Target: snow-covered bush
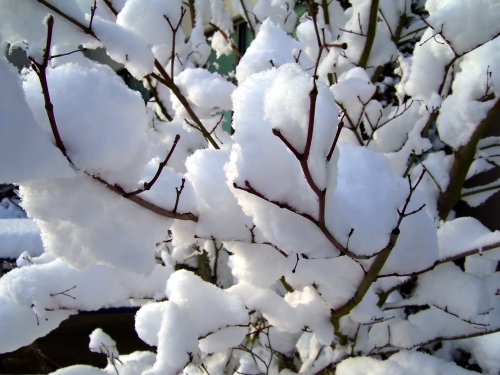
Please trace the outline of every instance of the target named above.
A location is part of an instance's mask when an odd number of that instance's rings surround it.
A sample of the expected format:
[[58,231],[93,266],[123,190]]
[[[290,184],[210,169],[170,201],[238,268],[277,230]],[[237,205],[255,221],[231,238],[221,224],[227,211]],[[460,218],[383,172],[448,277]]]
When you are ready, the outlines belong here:
[[[474,364],[485,373],[497,374],[499,338],[486,334],[500,331],[500,250],[500,236],[471,217],[455,217],[453,210],[459,200],[478,206],[500,188],[499,182],[464,190],[464,181],[499,165],[500,137],[482,137],[500,106],[500,2],[496,0],[311,0],[303,2],[307,12],[298,20],[295,0],[233,0],[233,6],[244,17],[255,39],[243,54],[233,40],[231,14],[220,0],[0,0],[0,33],[5,49],[23,48],[33,64],[20,72],[0,57],[0,153],[0,181],[19,183],[24,208],[40,227],[45,253],[38,257],[18,259],[19,267],[0,279],[0,352],[11,352],[50,332],[71,315],[128,301],[141,306],[136,317],[136,331],[141,339],[157,348],[157,353],[118,354],[112,339],[100,330],[92,335],[90,349],[108,354],[109,366],[104,370],[81,366],[58,370],[57,374],[370,374],[470,374],[454,362]],[[150,90],[153,97],[147,104],[109,68],[88,59],[78,50],[102,47]],[[240,57],[234,71],[223,77],[209,65],[211,52],[218,56],[233,53]],[[223,113],[232,113],[232,135],[222,129]],[[204,34],[208,27],[215,31],[209,41]]]

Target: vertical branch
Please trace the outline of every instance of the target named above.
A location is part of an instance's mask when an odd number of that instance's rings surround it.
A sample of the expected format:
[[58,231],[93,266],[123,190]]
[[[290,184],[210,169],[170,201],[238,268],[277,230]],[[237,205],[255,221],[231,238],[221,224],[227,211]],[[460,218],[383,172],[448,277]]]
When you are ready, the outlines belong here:
[[172,31],[172,40],[171,61],[171,69],[170,76],[173,82],[174,78],[174,67],[175,57],[176,39],[176,35],[178,30],[181,25],[186,12],[185,8],[182,8],[181,15],[177,25],[174,27],[171,23],[169,19],[165,14],[164,17],[168,23]]
[[324,16],[324,20],[325,24],[330,25],[330,18],[328,6],[328,1],[326,0],[322,0],[322,5]]
[[194,28],[196,24],[195,15],[195,8],[194,1],[196,0],[188,0],[189,11],[190,13],[190,17],[192,28]]
[[94,0],[94,4],[91,8],[91,12],[89,24],[88,29],[89,31],[92,30],[92,25],[96,10],[97,10],[97,0]]
[[54,113],[54,108],[50,96],[46,74],[47,67],[50,60],[50,53],[54,23],[54,19],[52,15],[49,15],[46,22],[47,24],[47,33],[45,49],[42,63],[37,62],[37,61],[31,57],[32,67],[39,78],[42,89],[42,93],[44,97],[45,107],[50,126],[57,146],[58,148],[71,164],[73,164],[68,155],[58,129]]
[[179,188],[175,188],[176,192],[176,199],[173,211],[174,215],[177,213],[177,210],[179,202],[180,196],[185,186],[185,178],[182,178],[181,182],[181,186]]
[[245,16],[246,20],[247,18],[248,27],[249,27],[253,37],[254,39],[256,36],[256,34],[253,23],[251,21],[249,15],[249,13],[246,7],[245,0],[240,0],[240,3],[244,12]]
[[358,65],[361,67],[366,69],[369,58],[375,37],[376,33],[377,18],[379,5],[379,0],[372,0],[370,11],[368,30],[365,46],[364,48]]
[[152,84],[151,79],[149,75],[148,74],[145,78],[148,85],[149,90],[153,96],[155,100],[155,103],[159,106],[160,110],[165,117],[169,122],[173,121],[173,118],[169,115],[167,110],[160,98],[156,87]]

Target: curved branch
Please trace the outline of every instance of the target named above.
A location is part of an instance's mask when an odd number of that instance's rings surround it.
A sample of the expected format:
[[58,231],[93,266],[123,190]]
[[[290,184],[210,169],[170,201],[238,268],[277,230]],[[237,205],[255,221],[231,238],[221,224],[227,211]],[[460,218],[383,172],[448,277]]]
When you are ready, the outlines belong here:
[[495,249],[500,248],[500,242],[498,242],[479,248],[473,249],[445,258],[438,260],[431,266],[425,269],[407,274],[386,274],[378,276],[382,278],[394,276],[401,277],[405,276],[409,276],[414,277],[432,270],[439,265],[449,262],[464,258],[471,255],[480,254],[487,251]]

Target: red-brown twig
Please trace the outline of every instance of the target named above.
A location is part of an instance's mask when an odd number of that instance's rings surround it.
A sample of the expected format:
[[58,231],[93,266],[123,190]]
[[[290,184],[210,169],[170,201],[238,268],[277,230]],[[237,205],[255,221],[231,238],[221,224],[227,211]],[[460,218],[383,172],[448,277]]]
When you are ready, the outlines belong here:
[[158,169],[155,175],[152,179],[151,181],[147,182],[144,183],[143,188],[135,190],[135,191],[128,193],[126,193],[125,197],[127,197],[141,193],[147,190],[150,190],[159,177],[163,169],[167,164],[176,147],[178,142],[180,138],[180,134],[177,134],[174,139],[174,142],[171,148],[164,161],[159,164]]

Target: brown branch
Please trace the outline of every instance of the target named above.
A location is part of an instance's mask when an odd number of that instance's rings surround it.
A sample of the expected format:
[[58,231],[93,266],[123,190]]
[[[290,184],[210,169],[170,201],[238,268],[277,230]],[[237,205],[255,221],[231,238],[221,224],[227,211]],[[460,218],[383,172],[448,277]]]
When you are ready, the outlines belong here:
[[373,283],[377,278],[385,263],[395,246],[400,233],[398,226],[392,232],[390,236],[389,242],[385,248],[376,256],[374,261],[358,287],[353,297],[342,306],[332,312],[332,317],[331,315],[332,322],[337,321],[342,317],[350,313],[361,301]]
[[139,194],[145,191],[150,190],[159,177],[164,167],[165,167],[174,151],[180,138],[180,134],[177,134],[174,139],[174,142],[169,152],[164,160],[164,161],[159,164],[158,169],[155,175],[152,179],[151,181],[147,182],[144,183],[143,188],[135,190],[135,191],[128,193],[126,193],[125,197],[130,197],[128,196]]
[[186,213],[178,213],[171,211],[167,210],[156,205],[143,199],[136,195],[128,196],[124,190],[119,186],[110,184],[98,176],[94,176],[86,173],[90,177],[104,185],[108,189],[137,204],[157,214],[165,217],[174,219],[191,221],[198,222],[198,217],[190,212]]
[[288,293],[293,293],[293,288],[289,285],[284,276],[283,275],[280,279],[280,281],[283,286]]
[[467,176],[468,171],[476,153],[477,145],[486,130],[500,111],[500,98],[495,104],[488,113],[487,117],[481,121],[472,135],[469,141],[455,152],[453,164],[449,173],[450,181],[445,191],[440,194],[437,201],[439,214],[441,219],[445,220],[455,205],[461,199],[462,193],[462,188]]
[[327,156],[327,162],[330,162],[332,156],[338,142],[340,135],[341,132],[344,126],[344,122],[341,120],[337,127],[337,131],[333,143]]
[[66,53],[59,54],[53,55],[52,54],[49,58],[49,60],[53,60],[52,59],[66,56],[79,52],[83,52],[88,50],[85,48],[81,48],[83,49],[79,49]]
[[185,186],[185,178],[182,178],[181,182],[181,186],[179,188],[175,188],[176,192],[176,199],[173,211],[174,215],[176,214],[180,197],[181,194]]
[[308,7],[308,11],[312,18],[316,36],[317,42],[320,49],[321,51],[322,47],[322,43],[319,32],[317,22],[317,13],[313,6],[311,2],[311,0],[306,0],[307,5]]
[[252,187],[249,181],[245,179],[245,187],[238,186],[238,183],[233,183],[233,187],[236,189],[245,191],[262,199],[280,208],[291,212],[301,216],[314,223],[317,224],[317,220],[312,216],[306,213],[301,212],[297,210],[291,206],[286,203],[281,202],[269,199]]
[[372,0],[371,4],[368,29],[367,37],[363,51],[358,64],[361,67],[366,69],[371,51],[375,37],[379,4],[379,0]]
[[279,129],[275,128],[273,128],[272,131],[272,133],[280,139],[285,145],[294,155],[296,158],[300,160],[300,159],[303,155],[304,154],[300,154],[294,147],[282,134]]
[[96,10],[97,10],[97,0],[94,0],[94,5],[91,7],[91,11],[89,24],[88,29],[90,30],[92,29],[92,25]]
[[250,30],[252,34],[253,38],[257,37],[256,36],[255,28],[254,27],[249,17],[248,11],[246,7],[245,0],[240,0],[240,3],[244,12],[247,23]]
[[482,188],[472,188],[477,190],[469,190],[461,195],[461,199],[462,198],[480,193],[481,193],[498,189],[500,189],[500,185],[498,184],[495,185]]
[[443,341],[460,340],[464,339],[477,337],[486,335],[494,333],[500,332],[500,328],[495,328],[497,329],[489,330],[484,330],[480,332],[469,334],[462,335],[458,336],[448,337],[438,337],[423,343],[420,343],[411,347],[413,348],[430,344],[439,341]]
[[151,76],[160,82],[168,87],[181,103],[184,107],[192,119],[197,125],[199,129],[208,142],[210,142],[215,149],[220,149],[219,145],[215,141],[192,109],[188,101],[180,91],[171,78],[165,70],[159,61],[155,59],[155,66],[158,70],[162,77],[155,73],[151,73]]
[[328,6],[329,5],[327,1],[328,0],[322,0],[322,4],[321,5],[323,9],[324,17],[324,21],[326,25],[330,25],[330,18]]
[[67,292],[76,288],[77,287],[76,285],[72,287],[61,292],[52,294],[51,292],[50,296],[53,297],[59,295],[63,295],[71,298],[75,300],[77,299],[75,297],[68,294],[67,293]]
[[460,259],[471,255],[480,254],[487,251],[495,249],[500,248],[500,241],[483,247],[469,250],[437,261],[431,266],[425,269],[417,271],[407,274],[395,274],[397,273],[380,275],[380,278],[384,277],[399,276],[397,277],[404,276],[408,276],[413,277],[428,272],[432,270],[439,265]]
[[145,78],[148,84],[149,90],[152,94],[155,100],[155,102],[159,107],[161,112],[169,122],[173,121],[173,118],[169,115],[167,110],[160,98],[158,92],[156,88],[152,83],[151,80],[150,75],[146,75]]
[[237,183],[233,183],[233,187],[237,189],[245,191],[262,199],[282,209],[284,209],[300,216],[301,216],[315,224],[322,232],[329,241],[336,248],[342,253],[348,256],[353,259],[370,259],[375,255],[366,256],[362,255],[358,255],[350,251],[345,247],[330,233],[325,224],[317,220],[312,216],[306,213],[301,212],[297,210],[293,207],[286,203],[281,202],[269,199],[252,187],[247,179],[245,182],[245,187],[238,186]]
[[54,12],[79,28],[86,34],[90,35],[96,39],[99,40],[94,32],[88,27],[82,24],[72,17],[63,12],[56,7],[44,0],[36,0],[36,1],[45,6]]
[[196,24],[195,15],[195,3],[194,5],[195,0],[188,0],[188,3],[190,15],[191,24],[192,28],[194,28]]
[[365,146],[363,141],[357,130],[357,124],[356,126],[347,112],[344,106],[340,103],[336,101],[336,103],[341,109],[343,113],[343,115],[348,121],[351,127],[346,128],[350,130],[355,134],[355,135],[360,145],[361,146]]
[[117,16],[118,14],[118,12],[114,7],[111,2],[111,0],[103,0],[103,1],[114,15]]
[[51,129],[57,147],[66,158],[70,164],[74,165],[68,155],[58,129],[54,113],[54,108],[50,96],[46,72],[50,58],[50,52],[54,22],[54,18],[51,14],[47,19],[47,33],[45,49],[42,63],[37,62],[34,58],[30,58],[33,69],[39,78],[45,103],[45,108]]

